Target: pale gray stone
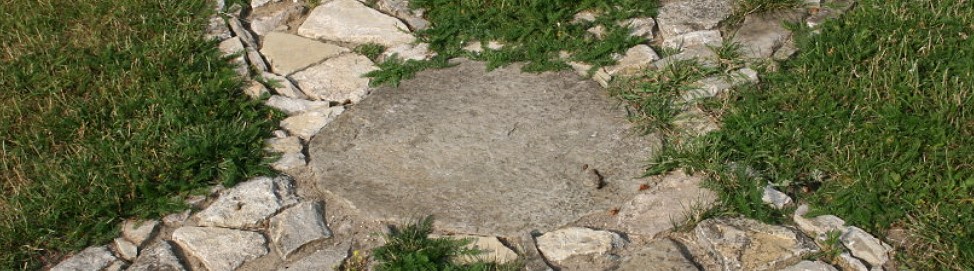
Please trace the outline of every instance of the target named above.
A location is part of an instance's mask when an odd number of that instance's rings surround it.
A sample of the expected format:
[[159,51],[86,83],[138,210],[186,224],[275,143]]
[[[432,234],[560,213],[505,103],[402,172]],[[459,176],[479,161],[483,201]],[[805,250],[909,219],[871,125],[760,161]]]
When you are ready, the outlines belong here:
[[395,55],[400,59],[405,60],[416,60],[420,61],[429,59],[436,55],[435,53],[430,51],[427,43],[422,43],[418,44],[403,44],[392,47],[383,52],[379,60],[381,62]]
[[290,76],[307,95],[316,100],[320,100],[357,103],[368,94],[369,86],[369,79],[364,74],[378,69],[371,60],[363,56],[355,54],[345,54],[325,61]]
[[311,254],[292,263],[285,264],[276,270],[280,271],[310,271],[333,270],[338,270],[338,268],[349,254],[350,245],[346,244],[335,247],[331,247],[319,250]]
[[324,127],[340,115],[344,110],[344,108],[340,106],[335,107],[319,108],[302,113],[285,119],[280,122],[280,126],[289,132],[290,134],[295,135],[305,140],[309,140],[315,135]]
[[375,2],[375,7],[380,11],[386,14],[390,14],[402,20],[409,25],[412,30],[422,30],[428,28],[429,22],[423,18],[423,14],[422,10],[412,10],[409,6],[409,0],[379,0]]
[[210,271],[227,271],[234,270],[245,262],[267,254],[266,240],[263,235],[253,232],[213,227],[182,227],[173,231],[172,240],[188,255],[198,260]]
[[179,227],[183,225],[189,218],[192,210],[187,210],[178,213],[174,213],[164,216],[162,220],[165,225],[171,227]]
[[636,37],[642,37],[648,40],[652,40],[654,37],[654,33],[653,31],[656,26],[656,22],[653,18],[649,17],[642,17],[638,18],[633,18],[620,22],[620,25],[631,28],[630,35]]
[[234,38],[227,39],[221,42],[218,47],[221,51],[226,56],[237,54],[234,58],[230,60],[234,67],[235,72],[239,75],[245,77],[249,74],[249,71],[246,60],[246,51],[244,46],[238,37],[232,37]]
[[800,50],[795,45],[793,39],[789,39],[782,43],[781,47],[777,49],[772,57],[775,60],[781,61],[786,60],[790,58]]
[[716,259],[721,269],[726,270],[775,270],[796,264],[804,257],[818,251],[818,247],[799,232],[786,227],[769,225],[753,220],[741,218],[719,218],[703,220],[694,230],[696,242],[707,250],[707,254]]
[[819,261],[809,261],[805,260],[807,261],[802,261],[794,265],[781,269],[779,271],[838,271],[836,268],[826,263]]
[[696,31],[683,34],[665,39],[662,45],[664,48],[681,49],[692,47],[718,47],[722,45],[723,41],[719,30],[705,30],[703,31]]
[[291,116],[315,109],[330,107],[330,103],[325,101],[312,101],[301,99],[297,99],[279,95],[272,95],[269,99],[265,101],[265,105],[279,110]]
[[269,95],[270,95],[270,91],[264,85],[259,82],[252,80],[247,80],[244,84],[243,90],[245,94],[253,99],[260,99]]
[[[250,0],[251,8],[255,9],[263,6],[271,2],[273,0]],[[277,0],[274,2],[278,2],[281,0]]]
[[222,41],[231,38],[232,34],[224,19],[218,16],[210,17],[208,24],[207,23],[205,38],[211,40],[217,40]]
[[198,225],[203,226],[225,227],[230,228],[249,228],[256,227],[262,221],[285,206],[278,194],[279,187],[274,180],[268,177],[257,177],[222,192],[219,198],[208,207],[195,215],[198,220]]
[[769,58],[791,38],[792,32],[784,26],[789,23],[796,24],[802,20],[803,14],[801,11],[793,10],[785,10],[776,12],[756,14],[748,14],[745,18],[744,22],[731,39],[732,42],[739,44],[742,57],[749,58]]
[[714,192],[701,186],[703,178],[699,176],[690,176],[678,170],[668,174],[649,190],[639,194],[619,209],[616,224],[625,229],[627,233],[652,237],[660,233],[668,231],[678,223],[686,222],[693,214],[710,208],[718,198]]
[[605,27],[602,25],[596,25],[586,30],[586,32],[587,32],[597,39],[603,39],[605,32]]
[[612,76],[624,76],[636,74],[652,66],[652,63],[660,59],[657,53],[647,45],[641,44],[627,50],[624,56],[619,60],[617,64],[606,68],[607,73]]
[[63,271],[86,270],[100,270],[108,266],[117,259],[106,246],[96,246],[87,248],[54,266],[50,271]]
[[272,73],[264,72],[262,74],[262,78],[267,81],[274,90],[275,93],[281,95],[285,97],[296,99],[302,99],[307,100],[308,96],[300,89],[291,82],[288,78]]
[[598,14],[591,10],[586,10],[578,13],[573,16],[573,23],[588,22],[594,22],[596,19]]
[[298,34],[305,37],[358,44],[375,43],[390,47],[402,44],[412,43],[415,39],[409,32],[409,27],[399,20],[372,9],[355,0],[333,0],[315,8],[298,30]]
[[842,252],[839,256],[835,258],[834,263],[840,268],[844,271],[871,271],[867,266],[858,259],[853,256],[847,252]]
[[280,130],[277,130],[273,131],[273,135],[277,138],[284,138],[289,136],[286,131],[282,130],[278,129]]
[[138,248],[135,244],[129,241],[124,238],[120,237],[113,240],[113,247],[116,254],[118,256],[125,260],[130,261],[134,260],[138,255]]
[[670,271],[698,271],[700,270],[692,260],[687,257],[677,243],[669,239],[656,239],[647,244],[638,251],[625,258],[620,265],[617,271],[641,271],[656,270],[661,271],[665,270]]
[[157,220],[126,220],[122,226],[122,236],[137,246],[142,247],[146,241],[152,238],[157,233],[159,221]]
[[891,247],[858,227],[850,226],[846,232],[839,238],[844,246],[849,249],[852,255],[874,267],[883,265],[890,260],[889,253],[893,250]]
[[280,171],[287,171],[303,167],[307,165],[307,159],[304,154],[299,152],[293,153],[285,153],[276,161],[271,163],[270,166],[274,169]]
[[282,153],[286,153],[301,152],[303,148],[300,138],[293,136],[288,137],[280,138],[273,138],[265,140],[265,150],[272,152]]
[[159,241],[149,246],[143,250],[141,254],[132,264],[127,270],[130,271],[183,271],[187,270],[175,255],[169,243],[165,241]]
[[[659,143],[655,137],[639,135],[631,130],[632,124],[627,121],[625,107],[592,82],[568,72],[521,73],[519,63],[487,72],[484,63],[460,59],[456,66],[417,73],[416,78],[403,81],[399,88],[383,87],[320,131],[308,145],[314,187],[348,201],[364,216],[392,221],[408,220],[410,214],[423,213],[437,216],[438,230],[482,235],[517,236],[533,229],[548,231],[596,211],[603,212],[634,196],[638,192],[628,187],[643,175],[643,162],[654,153]],[[596,190],[584,185],[589,173],[580,169],[586,164],[604,177],[605,187]]]
[[660,33],[665,40],[683,34],[695,31],[715,29],[721,22],[732,15],[734,11],[734,7],[737,1],[733,0],[665,0],[660,2],[660,6],[656,20]]
[[109,264],[108,266],[101,270],[102,271],[120,271],[124,270],[127,266],[126,262],[121,260],[116,260]]
[[251,33],[244,27],[242,22],[238,18],[234,17],[227,18],[227,23],[229,24],[230,28],[245,46],[253,48],[259,48],[259,45],[256,41]]
[[812,237],[817,241],[821,242],[826,240],[829,232],[845,233],[849,229],[845,225],[845,221],[840,218],[833,215],[823,215],[812,218],[805,218],[804,216],[808,210],[808,206],[803,204],[797,208],[793,216],[793,220],[801,231]]
[[326,59],[331,58],[348,51],[348,49],[338,46],[313,40],[290,34],[278,32],[272,32],[265,35],[263,46],[261,52],[269,61],[274,72],[283,75],[288,75],[318,63]]
[[697,106],[690,106],[689,109],[683,111],[678,114],[673,122],[674,127],[682,134],[693,136],[701,136],[719,129],[719,125],[716,120]]
[[225,1],[223,0],[215,0],[211,1],[213,2],[214,11],[217,13],[222,12],[225,7]]
[[814,28],[828,20],[837,18],[852,8],[856,4],[856,0],[831,0],[822,5],[817,11],[813,13],[805,20],[808,27]]
[[248,47],[246,50],[246,54],[248,62],[259,72],[268,72],[268,67],[261,55],[257,50]]
[[306,244],[328,238],[332,236],[331,232],[325,224],[320,204],[313,201],[306,201],[286,209],[279,214],[271,218],[269,230],[269,234],[273,243],[282,259],[288,259],[293,253]]
[[474,255],[468,255],[456,256],[452,261],[462,264],[467,264],[479,261],[494,262],[503,264],[512,262],[518,259],[517,253],[503,244],[496,236],[484,236],[460,234],[443,236],[439,235],[429,235],[433,238],[450,238],[458,240],[467,240],[471,242],[463,248],[477,250],[481,253]]
[[[288,21],[295,19],[299,17],[306,12],[307,8],[303,5],[295,4],[271,13],[263,14],[252,14],[250,17],[250,29],[259,36],[264,36],[274,30],[281,26],[285,26]],[[266,47],[266,39],[264,43]]]
[[273,180],[275,184],[276,188],[275,193],[281,200],[282,206],[286,206],[285,207],[294,205],[300,202],[300,198],[297,194],[294,184],[293,180],[289,176],[285,175],[281,175],[274,178]]
[[577,227],[570,227],[546,233],[536,238],[538,248],[547,260],[557,265],[562,262],[576,256],[600,255],[604,255],[615,249],[625,246],[625,240],[615,233],[607,231],[600,231],[587,228]]
[[765,185],[762,196],[762,201],[767,204],[777,209],[783,209],[787,205],[792,203],[792,198],[786,194],[777,190],[770,184],[766,186]]

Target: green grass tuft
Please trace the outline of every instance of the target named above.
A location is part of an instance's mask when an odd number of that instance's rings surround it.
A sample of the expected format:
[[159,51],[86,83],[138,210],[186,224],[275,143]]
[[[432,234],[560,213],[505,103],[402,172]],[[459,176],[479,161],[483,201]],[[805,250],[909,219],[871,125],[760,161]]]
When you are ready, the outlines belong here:
[[499,270],[519,270],[521,267],[519,263],[501,264],[480,261],[467,264],[458,264],[453,259],[457,257],[475,255],[482,253],[481,251],[464,248],[471,240],[460,240],[449,238],[429,238],[428,236],[432,231],[433,216],[428,216],[423,219],[400,229],[393,229],[392,233],[386,236],[386,244],[373,250],[373,256],[377,264],[375,268],[380,271],[445,270],[490,271]]

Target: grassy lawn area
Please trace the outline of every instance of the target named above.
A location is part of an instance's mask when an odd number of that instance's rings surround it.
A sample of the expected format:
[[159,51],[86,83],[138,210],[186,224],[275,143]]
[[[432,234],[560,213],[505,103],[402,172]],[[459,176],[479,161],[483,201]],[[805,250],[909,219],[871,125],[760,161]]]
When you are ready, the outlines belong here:
[[204,1],[182,1],[98,0],[59,2],[33,1],[3,1],[0,5],[0,137],[0,252],[0,269],[35,269],[68,251],[96,244],[105,244],[116,235],[116,227],[123,218],[146,216],[153,217],[182,208],[178,197],[218,183],[229,185],[268,170],[263,164],[262,141],[275,126],[278,115],[238,92],[239,82],[212,42],[202,41],[202,30],[211,11]]
[[[722,130],[684,146],[671,148],[656,166],[659,171],[675,167],[689,167],[713,175],[712,185],[722,194],[723,207],[716,214],[741,214],[770,221],[786,221],[789,214],[773,211],[761,203],[761,189],[769,182],[812,206],[820,214],[834,214],[878,236],[904,240],[897,257],[911,270],[974,270],[974,179],[974,37],[974,5],[967,1],[898,1],[860,0],[856,8],[838,20],[824,25],[819,35],[801,35],[797,59],[784,63],[779,73],[766,73],[761,84],[739,89],[725,100],[709,103],[706,109],[715,113],[723,122]],[[740,171],[741,165],[756,169],[763,178],[755,179]]]

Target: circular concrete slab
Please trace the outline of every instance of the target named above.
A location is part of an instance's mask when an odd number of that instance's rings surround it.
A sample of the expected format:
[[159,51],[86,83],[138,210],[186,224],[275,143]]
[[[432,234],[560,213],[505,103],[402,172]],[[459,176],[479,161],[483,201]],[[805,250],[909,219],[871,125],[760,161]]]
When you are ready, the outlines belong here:
[[[396,88],[381,88],[343,114],[319,133],[309,144],[310,164],[316,188],[343,198],[365,214],[381,220],[403,220],[432,214],[436,216],[438,229],[475,234],[513,235],[536,229],[545,231],[562,226],[592,212],[609,210],[637,192],[643,168],[657,149],[658,141],[654,136],[641,136],[632,129],[621,103],[610,97],[597,84],[568,73],[525,74],[517,65],[486,72],[483,63],[461,60],[456,67],[423,72]],[[602,188],[594,187],[601,178]]]

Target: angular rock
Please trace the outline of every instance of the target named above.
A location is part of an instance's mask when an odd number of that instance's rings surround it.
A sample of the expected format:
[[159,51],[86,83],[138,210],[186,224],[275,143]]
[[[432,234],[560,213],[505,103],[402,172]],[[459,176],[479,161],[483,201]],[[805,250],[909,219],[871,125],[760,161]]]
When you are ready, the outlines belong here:
[[806,23],[808,27],[813,28],[823,23],[828,20],[837,18],[852,8],[856,4],[856,0],[831,0],[833,1],[828,1],[820,8],[806,19]]
[[174,213],[164,216],[162,220],[164,225],[171,227],[180,227],[188,220],[192,210],[186,210],[178,213]]
[[275,93],[281,95],[285,97],[296,99],[302,99],[307,100],[308,98],[306,94],[300,89],[293,84],[288,78],[275,74],[264,72],[261,77],[268,82],[273,89]]
[[341,102],[350,101],[355,104],[367,95],[369,86],[369,79],[364,74],[378,69],[371,60],[363,56],[355,54],[347,54],[332,58],[290,76],[305,93],[314,99]]
[[409,32],[409,27],[399,20],[367,7],[363,3],[353,0],[333,0],[315,8],[298,30],[298,34],[305,37],[358,44],[375,43],[390,47],[402,44],[412,43],[415,39]]
[[283,211],[279,214],[271,218],[270,223],[269,234],[273,243],[282,259],[287,259],[295,251],[306,244],[331,237],[332,234],[325,224],[320,204],[317,202],[307,201],[291,207]]
[[436,54],[430,51],[427,43],[421,43],[416,45],[410,44],[403,44],[390,48],[383,52],[379,60],[380,62],[391,57],[391,56],[396,55],[399,59],[406,60],[427,60]]
[[247,80],[244,85],[243,90],[245,94],[253,99],[260,99],[270,94],[269,90],[264,85],[259,82],[252,80]]
[[276,161],[271,163],[270,166],[274,169],[278,171],[287,171],[306,166],[307,164],[307,159],[304,154],[299,152],[293,153],[285,153]]
[[844,252],[834,259],[834,263],[840,268],[845,271],[870,271],[870,269],[858,259],[853,256],[847,252]]
[[348,255],[350,247],[348,244],[337,246],[320,250],[318,250],[311,254],[292,263],[285,264],[276,270],[280,271],[310,271],[333,270],[338,270],[338,266],[340,266]]
[[234,67],[235,72],[239,75],[244,77],[249,74],[249,70],[247,66],[246,58],[246,51],[238,36],[233,38],[227,39],[221,42],[218,47],[225,56],[229,56],[235,54],[240,54],[230,60]]
[[648,40],[652,40],[654,37],[653,29],[656,27],[656,22],[653,18],[649,17],[642,17],[638,18],[633,18],[620,22],[620,25],[631,28],[630,35],[636,37],[642,37]]
[[[265,5],[271,2],[273,0],[250,0],[251,8],[256,9]],[[279,2],[282,0],[274,0],[274,2]]]
[[277,138],[272,138],[265,141],[266,145],[265,150],[272,152],[283,153],[287,153],[300,152],[304,149],[301,141],[298,137],[292,136],[291,137]]
[[271,13],[261,14],[252,14],[250,17],[250,29],[259,36],[264,36],[274,30],[291,20],[298,18],[307,11],[307,7],[299,4],[295,4]]
[[52,268],[51,271],[63,271],[86,270],[100,270],[108,266],[118,259],[116,258],[106,246],[99,246],[95,247],[90,247],[61,262]]
[[709,256],[714,258],[720,267],[724,270],[775,270],[793,265],[801,261],[803,257],[818,251],[818,247],[803,235],[789,228],[764,224],[754,220],[739,218],[719,218],[703,220],[694,230],[697,243],[705,248]]
[[126,262],[121,260],[116,260],[109,264],[110,265],[101,270],[103,271],[124,271],[127,266]]
[[570,227],[546,233],[536,238],[537,246],[545,258],[556,265],[570,258],[578,256],[600,255],[604,255],[615,249],[625,246],[625,240],[615,233],[607,231],[600,231],[587,228],[577,227]]
[[[285,76],[304,69],[320,62],[326,59],[331,58],[348,51],[348,49],[334,45],[313,40],[290,34],[278,32],[271,32],[264,37],[263,46],[260,51],[269,62],[274,72]],[[294,52],[301,52],[299,55]]]
[[206,28],[206,32],[205,37],[209,40],[217,40],[222,41],[231,38],[232,34],[224,19],[218,16],[214,16],[210,18]]
[[624,56],[619,60],[617,64],[606,68],[607,73],[612,76],[627,75],[633,75],[651,66],[652,66],[652,62],[661,59],[654,50],[648,46],[643,44],[640,44],[627,50]]
[[626,230],[627,233],[651,237],[671,229],[675,223],[682,223],[693,217],[693,213],[709,209],[717,199],[716,194],[711,190],[701,187],[704,178],[697,176],[689,176],[680,171],[675,171],[665,176],[647,192],[639,194],[629,202],[622,206],[617,216],[617,225]]
[[479,261],[494,262],[503,264],[518,260],[518,254],[500,242],[497,237],[490,237],[471,235],[462,235],[440,236],[434,236],[437,238],[451,238],[461,240],[469,240],[472,242],[465,246],[466,249],[476,249],[482,253],[475,255],[469,255],[459,256],[453,260],[461,264],[473,263]]
[[127,271],[183,271],[187,270],[177,257],[175,255],[169,243],[165,241],[160,241],[151,245],[142,251],[142,253],[132,264]]
[[[390,220],[408,220],[408,214],[422,213],[436,215],[439,230],[482,235],[516,236],[534,229],[547,231],[593,212],[602,212],[635,195],[637,191],[628,188],[644,171],[642,161],[653,154],[659,144],[656,138],[636,135],[627,120],[625,108],[592,82],[568,72],[529,74],[520,72],[518,64],[487,71],[483,63],[459,60],[456,66],[417,73],[416,78],[403,81],[399,88],[381,88],[320,131],[308,145],[310,163],[316,187],[350,202],[366,217]],[[588,173],[580,169],[586,164],[600,172],[606,185],[601,189],[586,187]]]
[[793,39],[789,39],[782,43],[780,49],[779,47],[771,57],[775,60],[782,61],[786,60],[790,58],[799,51],[799,50],[794,43]]
[[129,241],[139,247],[143,246],[146,240],[151,239],[155,234],[158,228],[159,220],[147,220],[143,221],[133,220],[126,220],[122,226],[122,236]]
[[722,45],[723,40],[719,30],[707,30],[705,31],[696,31],[683,34],[665,39],[662,45],[664,48],[679,49],[694,47],[699,47],[703,48],[710,47],[718,47]]
[[805,260],[807,261],[802,261],[794,265],[781,269],[779,271],[838,271],[836,268],[826,263],[819,261],[809,261]]
[[297,99],[279,95],[272,95],[269,99],[265,101],[265,105],[279,110],[291,116],[311,110],[321,108],[325,108],[330,107],[330,103],[325,101],[312,101],[301,99]]
[[572,23],[590,22],[594,22],[596,19],[598,15],[593,11],[589,10],[585,10],[578,13],[573,16],[573,20]]
[[186,254],[199,260],[210,271],[234,270],[245,262],[267,254],[266,240],[263,235],[253,232],[211,227],[182,227],[173,231],[172,238]]
[[268,72],[268,67],[261,55],[258,51],[252,48],[248,47],[246,50],[246,54],[248,62],[259,72]]
[[783,209],[787,205],[792,203],[792,198],[786,194],[780,191],[776,190],[771,184],[765,186],[762,196],[762,201],[767,204],[777,209]]
[[691,84],[694,88],[683,93],[682,96],[684,102],[690,102],[692,101],[716,96],[734,87],[749,83],[757,83],[759,80],[757,72],[749,68],[744,68],[728,74],[730,76],[717,76],[705,78]]
[[661,35],[666,39],[690,32],[704,30],[710,30],[716,28],[720,22],[731,16],[734,11],[735,0],[665,0],[660,2],[660,6],[656,20]]
[[308,141],[319,132],[319,131],[336,118],[344,111],[344,107],[336,106],[337,107],[319,108],[302,113],[285,119],[280,122],[280,126],[286,130],[291,134],[299,137],[304,140]]
[[207,226],[233,228],[246,228],[255,227],[262,221],[285,206],[283,196],[279,195],[283,189],[270,177],[257,177],[230,189],[222,192],[220,197],[208,207],[195,215],[199,226]]
[[415,11],[410,8],[408,0],[380,0],[375,2],[375,7],[379,10],[386,14],[390,14],[404,21],[409,25],[412,30],[422,30],[428,28],[429,22],[423,18],[423,13],[420,9]]
[[791,38],[792,32],[785,27],[786,23],[797,24],[803,19],[803,13],[795,10],[787,10],[775,12],[759,14],[748,14],[740,28],[731,39],[732,42],[739,44],[742,57],[749,58],[769,58]]
[[113,240],[113,249],[116,253],[116,255],[127,261],[131,261],[135,259],[138,255],[138,247],[133,243],[124,238],[120,237]]
[[681,134],[693,136],[702,136],[714,131],[719,130],[720,126],[712,117],[697,106],[693,106],[676,115],[673,124]]
[[700,270],[695,263],[684,254],[677,243],[669,239],[657,239],[647,244],[640,250],[625,258],[620,265],[617,271],[633,271],[656,270],[669,270],[676,271],[681,270],[692,271],[696,271]]
[[848,248],[853,256],[864,261],[873,267],[881,266],[890,260],[889,254],[892,250],[891,247],[858,227],[850,226],[846,232],[839,239],[847,249]]
[[239,37],[241,42],[248,47],[255,48],[259,48],[260,44],[258,44],[251,33],[243,26],[242,22],[238,18],[234,17],[227,18],[227,21],[231,30],[234,32],[235,36]]
[[793,220],[801,231],[812,237],[817,241],[821,242],[827,239],[827,234],[830,232],[834,232],[845,233],[849,229],[845,225],[845,221],[833,215],[822,215],[809,219],[804,217],[808,210],[808,206],[803,204],[797,208],[793,216]]

